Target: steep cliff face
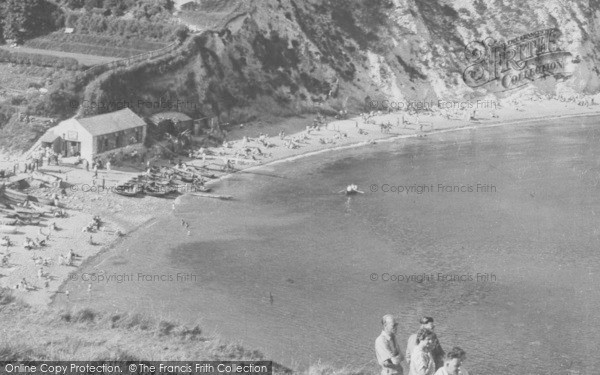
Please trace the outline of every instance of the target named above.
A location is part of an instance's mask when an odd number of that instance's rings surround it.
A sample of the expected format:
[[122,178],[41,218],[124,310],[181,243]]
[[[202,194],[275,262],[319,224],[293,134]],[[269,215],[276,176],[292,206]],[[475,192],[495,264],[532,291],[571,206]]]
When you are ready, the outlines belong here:
[[[262,0],[242,2],[223,31],[203,34],[188,42],[185,53],[150,66],[124,70],[88,89],[87,100],[126,101],[130,103],[179,103],[178,110],[194,115],[228,114],[232,120],[271,114],[282,115],[325,109],[364,110],[366,98],[396,101],[423,100],[457,100],[493,92],[501,96],[533,84],[546,91],[567,87],[579,92],[595,92],[600,84],[596,63],[598,59],[600,1],[542,0],[456,0]],[[487,50],[482,53],[497,57],[494,64],[487,60],[478,61],[472,49]],[[553,61],[537,55],[549,49],[558,54],[558,63],[547,69]],[[137,112],[148,114],[164,109],[139,104]],[[481,64],[488,75],[482,78],[482,70],[465,72],[465,68]],[[495,81],[482,85],[465,83],[465,77],[479,83],[497,77]],[[523,54],[526,47],[531,49],[527,59],[515,57],[514,53]],[[509,67],[512,75],[503,81]],[[498,42],[494,50],[489,38]],[[554,31],[536,33],[547,28]],[[510,40],[508,48],[501,44]]]

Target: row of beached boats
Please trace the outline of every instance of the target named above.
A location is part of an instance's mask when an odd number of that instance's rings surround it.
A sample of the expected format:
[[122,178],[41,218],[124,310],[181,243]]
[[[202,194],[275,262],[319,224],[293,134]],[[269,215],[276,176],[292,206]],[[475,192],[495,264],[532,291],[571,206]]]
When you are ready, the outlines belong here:
[[152,167],[145,173],[132,178],[127,181],[116,186],[114,190],[115,193],[124,196],[133,197],[146,195],[156,197],[166,197],[176,195],[185,192],[209,192],[210,188],[204,186],[204,178],[209,179],[218,178],[213,174],[201,173],[200,169],[193,167],[182,168],[162,167]]
[[0,233],[5,234],[13,234],[18,232],[18,226],[23,225],[39,225],[42,221],[44,217],[51,217],[56,215],[58,208],[52,207],[54,200],[34,196],[4,187],[0,187]]

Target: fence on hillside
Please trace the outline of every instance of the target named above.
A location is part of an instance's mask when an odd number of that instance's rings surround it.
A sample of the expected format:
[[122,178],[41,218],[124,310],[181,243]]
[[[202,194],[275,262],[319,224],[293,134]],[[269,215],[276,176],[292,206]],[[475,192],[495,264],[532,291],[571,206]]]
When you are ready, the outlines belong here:
[[103,64],[95,65],[85,70],[86,73],[93,74],[97,74],[102,72],[108,70],[119,67],[123,67],[127,66],[143,61],[153,59],[159,56],[167,54],[175,50],[180,44],[178,41],[170,44],[160,49],[142,53],[137,55]]

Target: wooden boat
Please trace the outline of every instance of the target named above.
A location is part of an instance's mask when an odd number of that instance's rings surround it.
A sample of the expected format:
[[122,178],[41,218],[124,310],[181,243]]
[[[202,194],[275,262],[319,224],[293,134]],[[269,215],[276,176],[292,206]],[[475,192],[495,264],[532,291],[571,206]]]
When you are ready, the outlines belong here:
[[4,191],[4,195],[9,198],[15,200],[21,201],[25,201],[29,199],[29,195],[15,190],[6,188]]
[[22,207],[18,206],[14,206],[13,209],[13,211],[19,214],[34,214],[39,213],[39,211],[32,208]]
[[26,219],[23,219],[19,220],[18,224],[23,225],[40,225],[41,221],[41,220]]
[[39,204],[37,204],[33,202],[29,202],[29,207],[39,213],[44,214],[52,214],[52,209],[50,206],[46,206],[38,203]]
[[17,214],[12,208],[0,208],[0,214],[7,217],[14,217],[18,216],[18,212]]
[[134,187],[127,185],[119,185],[113,190],[116,194],[128,197],[132,197],[137,196],[140,192],[139,186],[137,185],[132,186]]
[[140,182],[136,181],[128,181],[116,186],[116,188],[119,187],[124,188],[131,189],[136,186],[138,186]]
[[59,187],[62,180],[62,179],[56,176],[50,174],[37,171],[33,171],[31,175],[33,178],[50,184],[55,187]]
[[340,193],[344,193],[347,195],[364,194],[364,192],[359,190],[358,189],[357,185],[348,185],[347,188],[341,191],[340,192]]
[[159,198],[164,197],[172,192],[170,191],[162,190],[144,189],[144,192],[145,194],[150,196]]
[[203,185],[197,184],[195,184],[193,185],[194,191],[199,192],[210,192],[211,190],[212,189]]
[[14,217],[18,219],[26,221],[27,220],[39,219],[44,215],[41,213],[36,213],[34,214],[14,214]]
[[179,179],[185,182],[189,183],[193,182],[196,176],[192,173],[186,171],[182,171],[176,170],[176,174],[174,177]]
[[33,202],[35,202],[46,205],[53,206],[54,204],[54,200],[50,198],[30,196],[30,200]]
[[157,174],[151,174],[145,177],[147,178],[145,179],[150,180],[161,180],[165,178],[161,175]]
[[180,177],[181,181],[188,183],[192,183],[194,181],[194,177],[182,176]]
[[17,225],[19,220],[17,219],[0,218],[0,225],[8,225],[10,226]]

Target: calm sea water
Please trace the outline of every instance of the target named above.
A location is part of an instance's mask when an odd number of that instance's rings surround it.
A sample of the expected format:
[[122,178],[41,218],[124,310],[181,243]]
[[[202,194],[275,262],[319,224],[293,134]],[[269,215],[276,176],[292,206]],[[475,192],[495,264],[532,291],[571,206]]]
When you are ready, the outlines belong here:
[[[460,346],[468,352],[467,369],[478,374],[597,373],[600,330],[599,254],[600,204],[600,128],[596,117],[441,134],[315,156],[240,175],[221,184],[218,192],[237,196],[232,202],[187,197],[169,217],[159,219],[126,239],[122,246],[101,257],[84,272],[105,271],[105,276],[125,277],[122,281],[94,282],[91,297],[87,293],[87,283],[79,281],[67,286],[73,291],[70,304],[89,304],[112,311],[137,310],[163,318],[200,322],[207,334],[217,333],[261,351],[274,360],[301,368],[320,359],[338,365],[354,365],[376,370],[373,345],[384,313],[399,315],[399,343],[418,329],[417,319],[423,315],[434,316],[442,347]],[[366,193],[349,198],[336,192],[352,182]],[[407,193],[381,192],[393,186],[415,186]],[[182,218],[190,223],[191,237],[180,224]],[[429,188],[418,194],[418,186]]]

